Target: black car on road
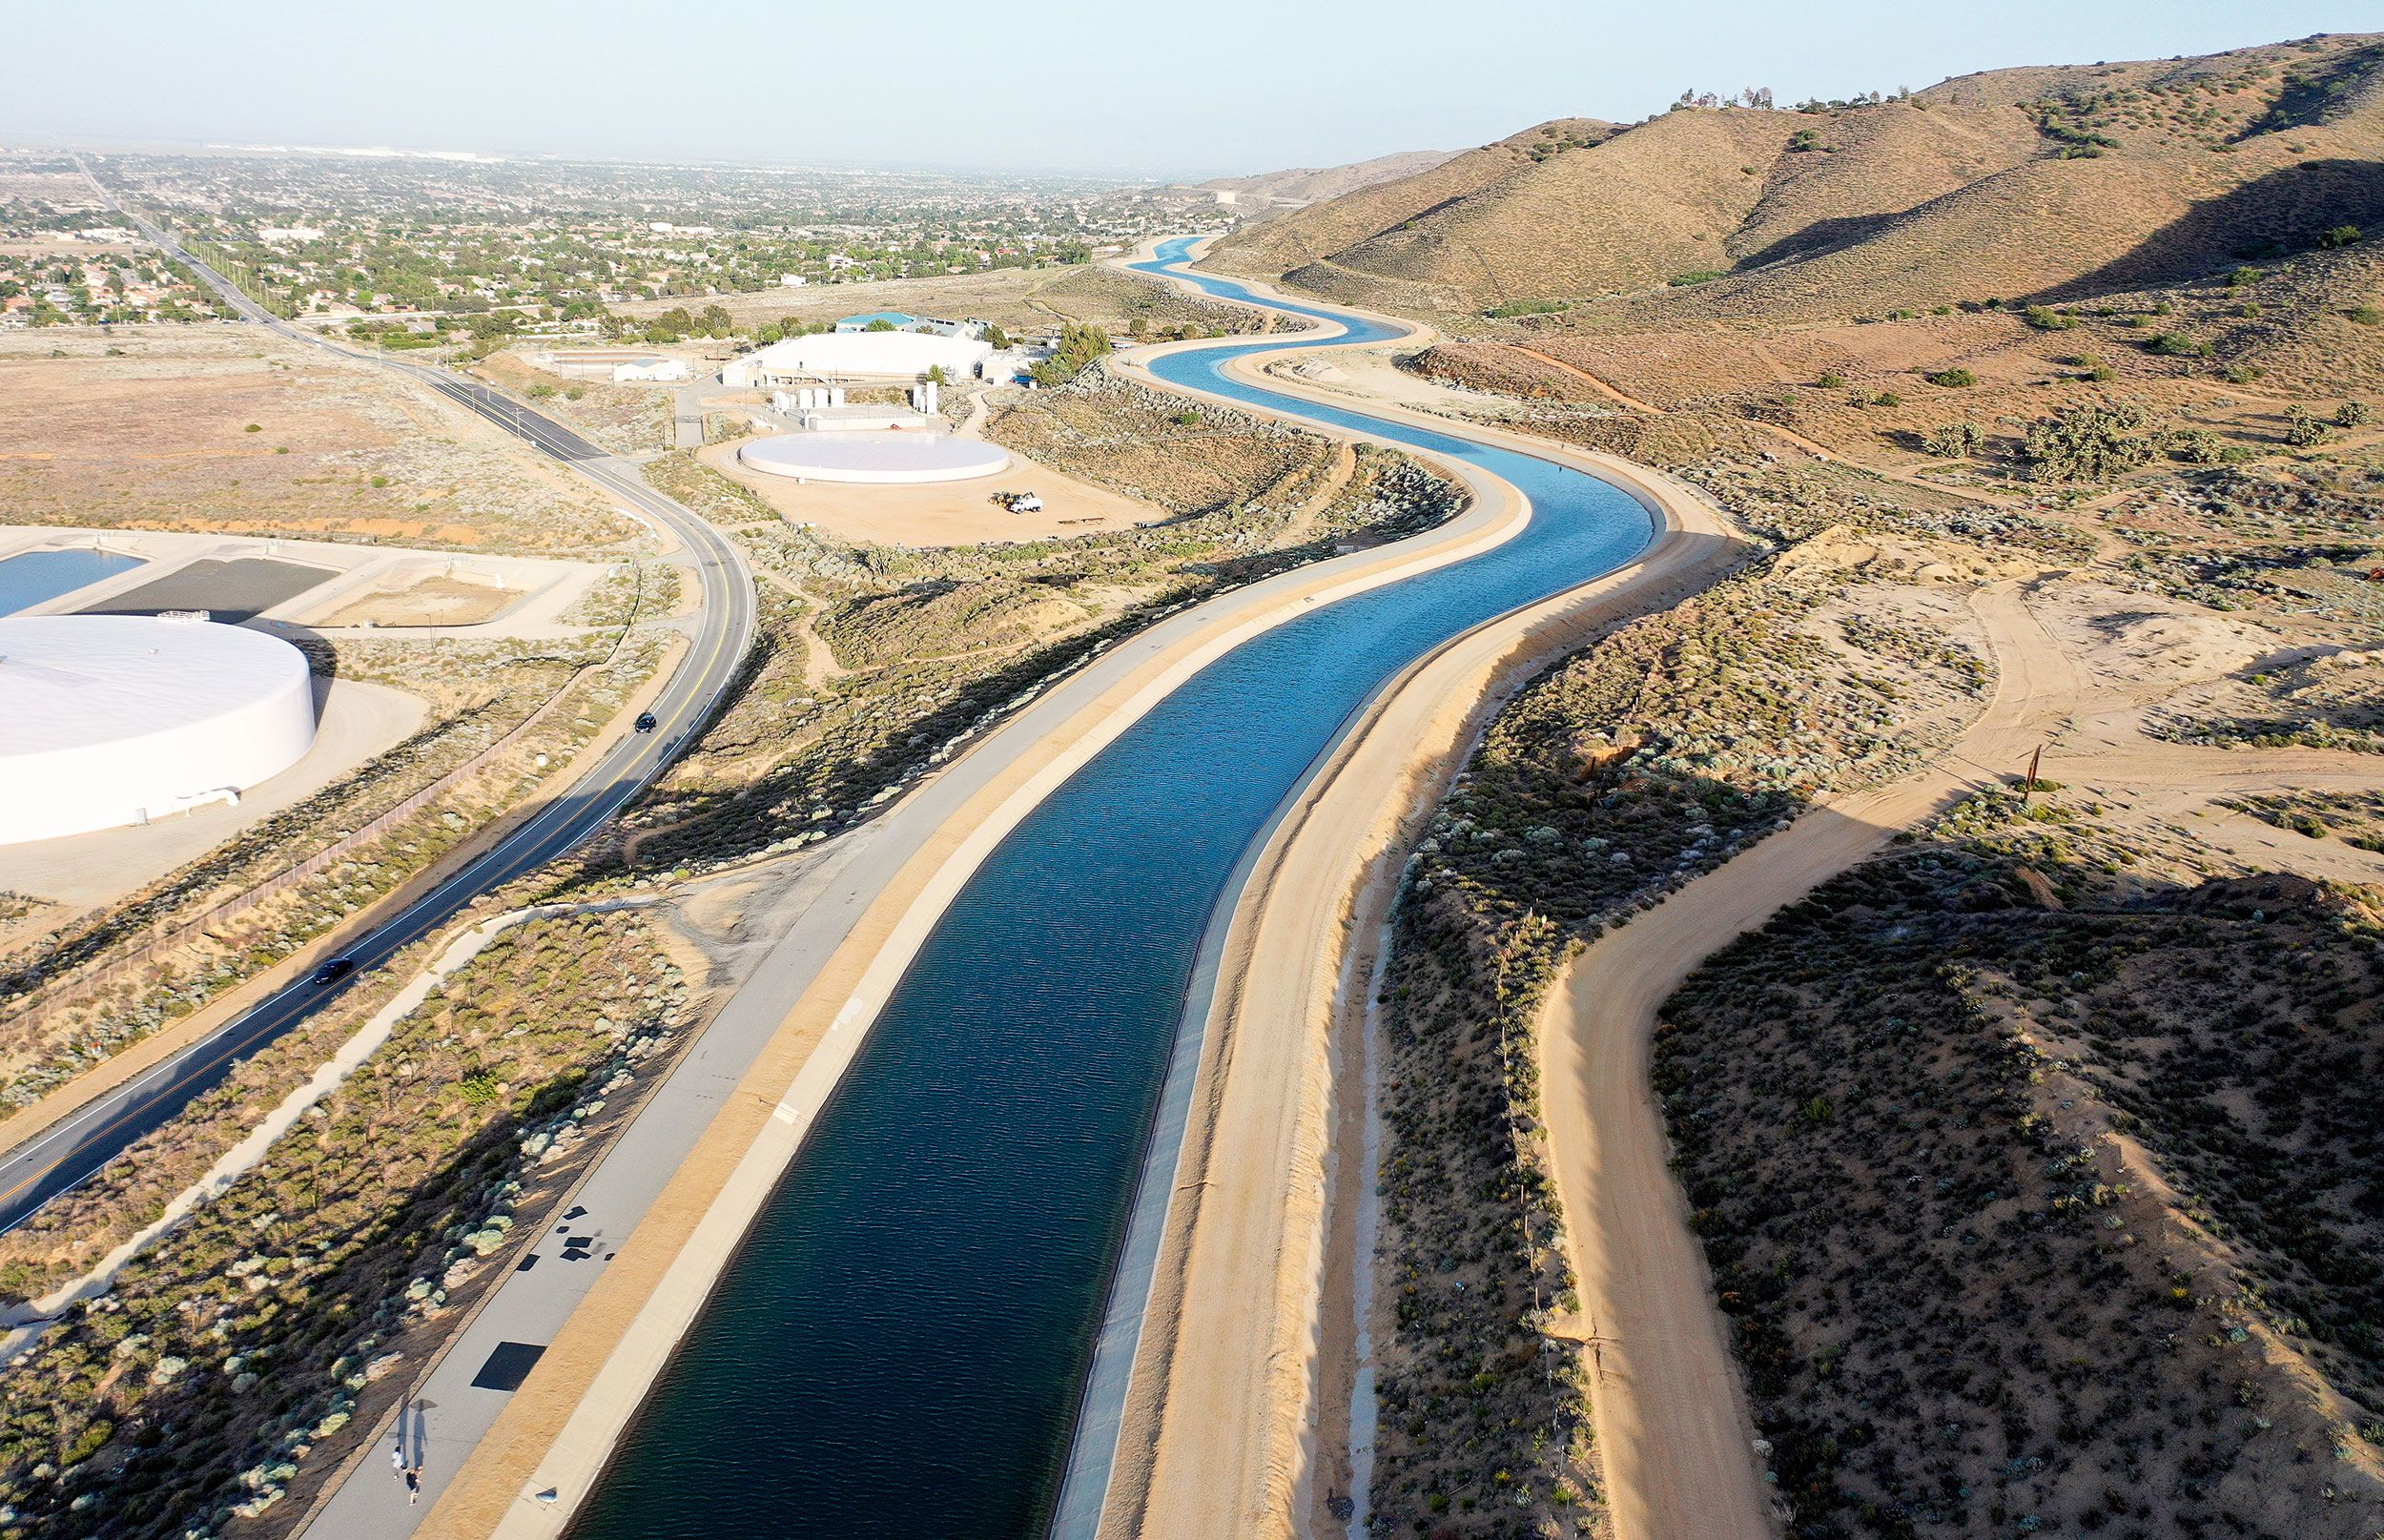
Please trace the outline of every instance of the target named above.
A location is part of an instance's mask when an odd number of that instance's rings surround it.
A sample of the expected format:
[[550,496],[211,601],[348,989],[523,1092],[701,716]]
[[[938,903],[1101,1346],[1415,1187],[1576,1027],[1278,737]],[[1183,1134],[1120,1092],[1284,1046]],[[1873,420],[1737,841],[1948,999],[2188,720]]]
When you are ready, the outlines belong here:
[[657,726],[657,718],[651,711],[640,714],[635,723],[635,731],[642,733],[653,732]]
[[311,982],[317,986],[326,986],[345,977],[354,971],[356,964],[352,958],[339,957],[328,961],[319,966],[311,976]]

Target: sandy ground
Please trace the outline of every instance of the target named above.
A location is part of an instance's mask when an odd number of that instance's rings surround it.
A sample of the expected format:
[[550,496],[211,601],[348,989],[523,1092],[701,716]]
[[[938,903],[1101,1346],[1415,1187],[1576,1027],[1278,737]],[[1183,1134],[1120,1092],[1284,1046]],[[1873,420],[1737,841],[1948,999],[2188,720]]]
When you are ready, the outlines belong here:
[[[1981,591],[1973,601],[2000,670],[1988,708],[1932,769],[1821,806],[1591,946],[1569,968],[1551,996],[1540,1035],[1552,1170],[1582,1299],[1580,1318],[1560,1327],[1593,1345],[1593,1409],[1617,1537],[1766,1537],[1776,1532],[1741,1391],[1701,1249],[1688,1228],[1686,1204],[1668,1164],[1669,1145],[1649,1077],[1656,1011],[1704,957],[1974,789],[2006,783],[2045,743],[2046,777],[2107,791],[2142,816],[2205,815],[2214,793],[2279,786],[2373,787],[2374,763],[2316,750],[2235,751],[2171,745],[2140,735],[2144,708],[2206,669],[2230,667],[2224,650],[2175,649],[2182,666],[2148,670],[2107,647],[2096,657],[2059,606],[2004,583]],[[2222,826],[2196,829],[2268,846],[2245,855],[2266,866],[2290,863],[2292,840],[2258,824],[2266,838]],[[2312,857],[2375,875],[2384,866],[2362,852],[2302,841]]]
[[314,746],[295,766],[246,793],[237,807],[216,803],[151,823],[0,848],[0,888],[84,910],[113,902],[198,857],[257,821],[304,799],[419,729],[426,704],[415,695],[366,681],[316,679],[318,725]]
[[477,625],[493,619],[519,602],[520,596],[496,587],[432,574],[404,585],[368,592],[322,617],[325,626],[452,626]]
[[[1012,451],[1012,467],[996,476],[963,482],[910,486],[878,486],[805,483],[750,472],[737,460],[734,442],[701,450],[698,457],[754,492],[791,522],[813,524],[850,541],[932,547],[1036,540],[1128,527],[1167,518],[1162,509],[1063,475]],[[990,501],[996,491],[1032,491],[1043,497],[1046,508],[1039,514],[1014,515]]]

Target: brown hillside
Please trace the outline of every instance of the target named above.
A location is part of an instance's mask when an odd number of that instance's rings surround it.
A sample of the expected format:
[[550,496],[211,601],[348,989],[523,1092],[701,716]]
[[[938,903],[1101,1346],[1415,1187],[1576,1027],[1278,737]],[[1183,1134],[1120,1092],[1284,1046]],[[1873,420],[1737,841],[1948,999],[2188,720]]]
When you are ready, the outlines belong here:
[[[1343,199],[1303,210],[1299,248],[1245,236],[1234,259],[1284,261],[1290,282],[1337,298],[1455,316],[1522,300],[1568,302],[1561,329],[1634,330],[1736,319],[1844,320],[1988,298],[2062,301],[2199,277],[2235,261],[2312,249],[2326,232],[2348,225],[2384,236],[2384,36],[2321,37],[2194,59],[2004,71],[1950,80],[1910,99],[1831,111],[1676,110],[1576,150],[1509,164],[1501,175],[1430,207],[1409,196],[1392,209]],[[1494,165],[1478,152],[1440,170],[1477,177]],[[1320,257],[1325,239],[1372,220],[1368,232]],[[1675,288],[1670,280],[1702,273],[1722,277]]]
[[1613,125],[1593,119],[1558,119],[1457,155],[1425,171],[1290,213],[1259,228],[1242,231],[1219,243],[1203,264],[1231,272],[1271,277],[1321,259],[1436,207],[1469,195],[1491,184],[1557,145],[1596,140],[1615,131]]
[[2255,290],[2260,316],[2245,325],[2250,334],[2230,359],[2262,369],[2271,387],[2322,394],[2372,389],[2384,378],[2384,242],[2316,255],[2291,264]]
[[1422,151],[1399,153],[1333,168],[1301,168],[1253,175],[1215,178],[1197,185],[1204,191],[1229,191],[1252,199],[1278,199],[1305,202],[1340,197],[1372,186],[1418,175],[1451,160],[1460,152]]
[[1794,120],[1779,113],[1692,112],[1669,114],[1601,143],[1523,166],[1481,192],[1357,244],[1332,257],[1332,266],[1449,293],[1454,310],[1478,298],[1489,302],[1637,289],[1689,270],[1725,268],[1732,262],[1724,244],[1762,199],[1765,174],[1786,149]]

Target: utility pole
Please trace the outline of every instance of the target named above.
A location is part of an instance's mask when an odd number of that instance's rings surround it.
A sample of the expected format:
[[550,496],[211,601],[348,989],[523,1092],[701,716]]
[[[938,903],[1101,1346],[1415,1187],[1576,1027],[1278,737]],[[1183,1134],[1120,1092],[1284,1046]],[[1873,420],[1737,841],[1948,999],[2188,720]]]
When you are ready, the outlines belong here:
[[2042,744],[2033,750],[2024,781],[2023,802],[2024,806],[2028,804],[2037,787],[2042,754]]

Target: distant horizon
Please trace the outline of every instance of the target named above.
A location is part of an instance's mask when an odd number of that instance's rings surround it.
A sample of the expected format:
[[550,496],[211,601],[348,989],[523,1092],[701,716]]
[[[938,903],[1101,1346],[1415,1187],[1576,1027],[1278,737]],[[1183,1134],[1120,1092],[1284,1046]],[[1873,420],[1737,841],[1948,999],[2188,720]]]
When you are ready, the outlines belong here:
[[[733,19],[712,30],[658,28],[641,9],[608,0],[575,7],[561,33],[541,5],[497,13],[452,0],[416,0],[408,34],[439,39],[439,51],[366,50],[326,31],[319,14],[262,0],[200,15],[153,0],[125,0],[114,26],[141,47],[95,54],[62,11],[19,22],[26,56],[45,61],[0,104],[0,144],[229,153],[394,153],[407,156],[1179,182],[1333,167],[1415,150],[1462,151],[1557,116],[1634,122],[1661,113],[1685,89],[1726,92],[1767,85],[1781,102],[1896,91],[1999,69],[2196,55],[2375,27],[2376,17],[2343,0],[2285,0],[2259,17],[2207,0],[2121,0],[2094,10],[2028,0],[1934,15],[1869,0],[1791,14],[1749,0],[1714,0],[1691,38],[1638,10],[1599,6],[1554,17],[1512,0],[1482,0],[1454,30],[1445,10],[1409,0],[1284,11],[1246,0],[1216,0],[1194,20],[1050,6],[1031,32],[1013,15],[935,0],[903,14],[905,41],[888,43],[885,13],[825,12],[790,23]],[[1251,39],[1230,48],[1231,71],[1201,57],[1217,36]],[[473,55],[489,62],[465,85]]]

